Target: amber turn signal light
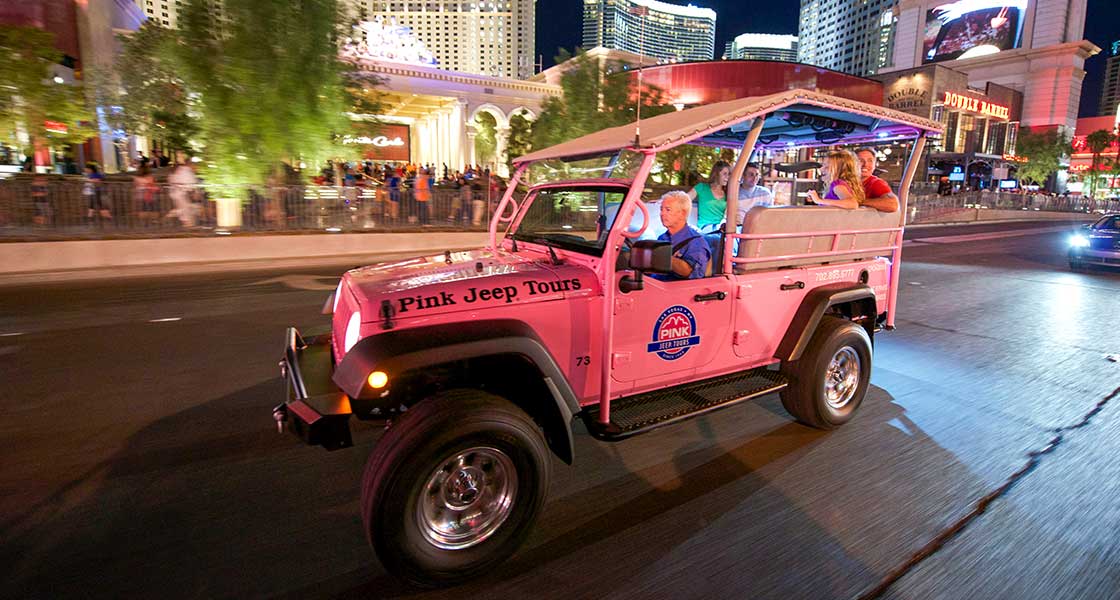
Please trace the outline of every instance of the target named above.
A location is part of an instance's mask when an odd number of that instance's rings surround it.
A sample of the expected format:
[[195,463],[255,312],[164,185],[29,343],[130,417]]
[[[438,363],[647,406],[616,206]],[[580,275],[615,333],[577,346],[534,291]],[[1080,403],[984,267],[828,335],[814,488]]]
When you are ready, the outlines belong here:
[[386,386],[388,381],[388,375],[381,371],[374,371],[368,376],[367,381],[371,388],[376,389],[380,389]]

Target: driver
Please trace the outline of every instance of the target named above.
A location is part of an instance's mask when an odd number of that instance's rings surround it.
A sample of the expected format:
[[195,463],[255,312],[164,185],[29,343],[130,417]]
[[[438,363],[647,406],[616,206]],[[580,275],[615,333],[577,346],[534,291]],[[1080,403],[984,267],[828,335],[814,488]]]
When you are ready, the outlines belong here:
[[650,275],[654,278],[669,281],[700,278],[705,277],[708,263],[711,256],[710,248],[701,234],[687,223],[692,205],[691,197],[685,192],[677,190],[665,193],[661,198],[660,219],[667,231],[659,236],[657,240],[670,242],[673,246],[672,273],[664,275]]

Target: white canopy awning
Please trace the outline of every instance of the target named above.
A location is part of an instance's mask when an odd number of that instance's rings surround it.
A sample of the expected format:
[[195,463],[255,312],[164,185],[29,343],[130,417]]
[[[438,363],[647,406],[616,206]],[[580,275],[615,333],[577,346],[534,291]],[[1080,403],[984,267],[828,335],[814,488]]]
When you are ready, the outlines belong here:
[[740,147],[755,118],[766,117],[759,143],[763,147],[806,146],[869,143],[913,136],[922,131],[940,135],[942,128],[938,122],[886,108],[803,89],[798,89],[760,97],[750,97],[701,106],[644,119],[640,123],[641,138],[635,144],[635,123],[600,131],[519,157],[513,161],[517,164],[548,159],[603,154],[627,148],[634,150],[657,151],[688,143],[730,147]]

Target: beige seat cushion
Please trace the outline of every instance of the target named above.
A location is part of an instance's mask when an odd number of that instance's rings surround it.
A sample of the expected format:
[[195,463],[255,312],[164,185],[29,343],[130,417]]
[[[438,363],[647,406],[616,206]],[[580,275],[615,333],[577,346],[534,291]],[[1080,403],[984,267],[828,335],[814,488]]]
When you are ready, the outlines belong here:
[[[742,234],[803,233],[807,235],[778,239],[740,241],[738,258],[759,258],[831,251],[834,235],[812,235],[812,232],[825,232],[843,230],[870,230],[900,227],[900,212],[888,213],[865,207],[854,210],[821,206],[781,206],[777,207],[753,207],[747,212]],[[896,233],[884,232],[880,233],[860,233],[839,235],[838,255],[779,260],[735,265],[737,273],[786,266],[793,266],[865,259],[888,255],[888,251],[868,251],[868,249],[888,247],[893,244]]]

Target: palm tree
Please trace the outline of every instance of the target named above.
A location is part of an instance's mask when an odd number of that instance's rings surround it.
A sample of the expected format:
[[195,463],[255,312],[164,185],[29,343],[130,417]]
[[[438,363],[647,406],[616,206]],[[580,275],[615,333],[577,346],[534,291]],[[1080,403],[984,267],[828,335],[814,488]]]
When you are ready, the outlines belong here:
[[1095,197],[1097,177],[1100,167],[1100,158],[1102,153],[1109,148],[1115,138],[1112,132],[1104,129],[1091,132],[1086,138],[1086,145],[1092,154],[1092,163],[1089,171],[1090,175],[1090,196]]

